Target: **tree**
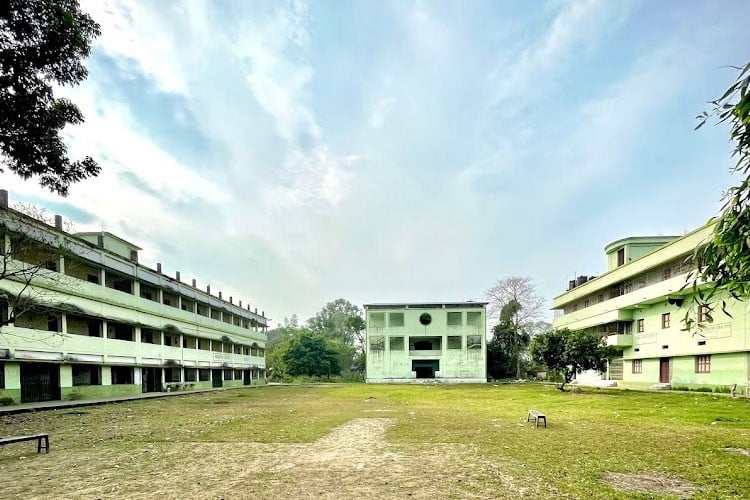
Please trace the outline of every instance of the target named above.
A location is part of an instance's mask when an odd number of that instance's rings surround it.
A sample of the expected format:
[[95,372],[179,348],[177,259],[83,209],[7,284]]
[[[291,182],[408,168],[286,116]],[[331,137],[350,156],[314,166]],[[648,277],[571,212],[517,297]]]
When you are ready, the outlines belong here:
[[88,72],[82,62],[90,53],[92,40],[101,34],[99,25],[80,9],[77,0],[8,0],[0,3],[0,162],[25,180],[37,175],[41,185],[63,196],[67,195],[70,184],[98,175],[101,167],[90,157],[72,162],[67,155],[67,148],[60,134],[66,125],[83,123],[83,115],[77,106],[67,98],[54,98],[53,85],[78,85],[87,77]]
[[488,342],[487,351],[488,371],[490,376],[494,378],[522,377],[522,351],[527,348],[531,338],[530,333],[524,328],[518,328],[513,322],[520,306],[514,298],[504,306],[500,314],[500,321],[493,329],[493,338]]
[[307,326],[310,331],[328,338],[338,340],[344,344],[353,345],[361,345],[364,337],[365,324],[360,308],[345,299],[341,298],[336,300],[329,302],[314,316],[307,321]]
[[510,321],[516,328],[539,319],[543,315],[544,299],[537,295],[533,281],[528,277],[511,276],[497,281],[485,294],[488,304],[488,317],[498,317],[504,307],[513,301],[519,306],[513,312]]
[[565,385],[571,382],[576,373],[586,370],[592,370],[605,371],[607,364],[607,360],[615,354],[612,348],[606,346],[603,338],[600,334],[583,330],[573,331],[567,329],[553,330],[536,336],[531,342],[530,349],[533,360],[544,365],[549,369],[560,372],[564,378],[558,389],[564,391]]
[[[722,291],[741,301],[750,296],[750,91],[750,62],[741,68],[735,68],[739,73],[736,79],[719,99],[710,102],[712,110],[698,115],[697,129],[703,126],[711,117],[715,117],[718,123],[730,123],[730,138],[735,144],[731,156],[737,160],[731,171],[745,177],[737,186],[730,187],[724,195],[721,213],[710,221],[714,223],[713,236],[707,244],[696,248],[692,257],[697,270],[691,275],[689,282],[693,290],[693,305],[708,308],[708,322],[712,321],[711,314],[716,307],[711,304],[718,291]],[[695,321],[689,309],[684,320],[687,331],[695,326],[704,326]],[[722,300],[721,307],[727,315],[726,302]],[[700,285],[707,283],[707,288]]]
[[522,353],[528,345],[532,329],[542,315],[544,299],[537,295],[533,281],[527,277],[512,276],[498,281],[485,294],[488,301],[488,317],[499,316],[497,326],[493,328],[493,339],[495,343],[488,354],[497,353],[502,356],[505,350],[515,363],[515,372],[516,378],[521,378]]
[[289,340],[283,356],[283,362],[288,374],[294,376],[306,375],[311,376],[328,376],[341,374],[341,368],[337,355],[339,354],[329,343],[331,341],[311,332],[304,331]]
[[[29,319],[25,316],[42,314],[52,322],[57,316],[57,312],[66,307],[46,289],[58,287],[64,278],[58,271],[59,262],[66,250],[66,240],[47,228],[56,222],[44,210],[32,205],[18,203],[12,208],[0,208],[0,290],[0,331],[5,334],[9,333],[2,327]],[[71,230],[72,224],[68,221],[62,225]],[[57,333],[58,328],[50,324],[50,331]]]

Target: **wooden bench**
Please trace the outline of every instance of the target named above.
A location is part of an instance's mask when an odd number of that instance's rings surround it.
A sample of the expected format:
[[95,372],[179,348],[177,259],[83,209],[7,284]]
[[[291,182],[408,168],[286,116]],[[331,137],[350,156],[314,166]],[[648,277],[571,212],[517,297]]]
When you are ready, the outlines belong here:
[[[16,443],[20,442],[37,440],[37,453],[40,453],[43,448],[47,454],[49,451],[49,434],[36,434],[34,435],[26,436],[8,437],[4,437],[0,438],[0,446],[8,444]],[[44,440],[44,446],[42,443]]]
[[528,411],[527,422],[529,422],[533,418],[535,423],[535,427],[538,427],[540,420],[544,420],[544,427],[547,428],[547,423],[546,416],[542,413],[537,410],[532,409]]

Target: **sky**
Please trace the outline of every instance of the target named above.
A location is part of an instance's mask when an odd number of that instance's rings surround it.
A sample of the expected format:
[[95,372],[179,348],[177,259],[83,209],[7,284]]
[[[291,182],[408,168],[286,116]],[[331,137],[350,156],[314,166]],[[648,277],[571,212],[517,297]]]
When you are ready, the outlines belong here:
[[102,27],[87,63],[90,77],[80,86],[58,90],[78,104],[87,121],[64,130],[71,158],[91,155],[102,165],[101,175],[74,185],[65,199],[6,172],[0,175],[0,186],[10,191],[11,201],[31,202],[71,219],[78,231],[109,231],[143,248],[139,262],[205,286],[257,308],[277,323],[294,314],[306,320],[327,302],[342,297],[354,303],[481,300],[492,283],[507,276],[529,276],[549,305],[576,274],[598,275],[607,270],[603,246],[619,238],[637,235],[681,235],[701,225],[718,212],[722,192],[734,182],[727,127],[710,125],[695,131],[695,117],[737,77],[731,66],[750,61],[750,2],[701,0],[439,1],[248,2],[236,0],[83,0],[81,5]]

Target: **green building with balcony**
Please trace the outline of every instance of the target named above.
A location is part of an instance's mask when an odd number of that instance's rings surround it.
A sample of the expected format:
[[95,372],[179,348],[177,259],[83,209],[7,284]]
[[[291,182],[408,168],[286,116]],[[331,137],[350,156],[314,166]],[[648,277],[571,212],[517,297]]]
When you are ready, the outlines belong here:
[[199,290],[195,279],[185,284],[178,271],[173,277],[163,274],[160,263],[153,269],[138,263],[138,247],[108,232],[70,234],[64,230],[61,216],[50,224],[8,207],[8,192],[0,189],[0,247],[3,269],[0,284],[0,400],[15,403],[55,400],[104,398],[153,392],[265,384],[265,351],[267,320],[264,313],[230,297],[212,294],[209,286]]
[[[747,391],[750,384],[750,329],[748,324],[750,302],[736,300],[726,295],[719,295],[714,299],[712,321],[708,322],[707,309],[694,306],[691,287],[686,285],[694,268],[690,258],[695,248],[704,244],[712,235],[713,226],[707,225],[680,237],[631,237],[618,240],[606,246],[607,272],[597,277],[580,276],[569,282],[567,290],[555,298],[553,308],[559,311],[553,323],[553,327],[599,332],[608,344],[617,348],[620,354],[609,361],[608,371],[593,377],[591,373],[580,374],[579,381],[611,385],[663,388],[736,388],[738,392]],[[683,331],[685,314],[706,324],[705,328]],[[723,314],[720,302],[726,300],[726,308],[731,316]]]
[[422,382],[463,383],[486,383],[486,302],[435,302],[431,303],[407,303],[365,304],[367,326],[366,353],[366,382],[371,383],[415,383]]

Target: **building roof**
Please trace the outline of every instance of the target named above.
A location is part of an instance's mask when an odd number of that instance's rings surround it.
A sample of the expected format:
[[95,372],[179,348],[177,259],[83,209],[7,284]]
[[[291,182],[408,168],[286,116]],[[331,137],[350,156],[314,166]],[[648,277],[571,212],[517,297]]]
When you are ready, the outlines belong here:
[[100,231],[96,232],[79,232],[73,233],[73,235],[84,239],[91,236],[99,236],[99,235],[108,237],[118,241],[122,243],[135,250],[142,250],[142,248],[109,232],[105,231]]
[[489,302],[473,301],[455,301],[451,302],[419,302],[397,303],[378,303],[364,304],[364,308],[381,309],[397,308],[414,309],[420,309],[431,308],[429,309],[446,308],[473,307],[481,307],[486,306]]
[[676,239],[680,238],[680,236],[630,236],[613,241],[605,246],[605,253],[608,254],[620,247],[627,245],[665,245]]

